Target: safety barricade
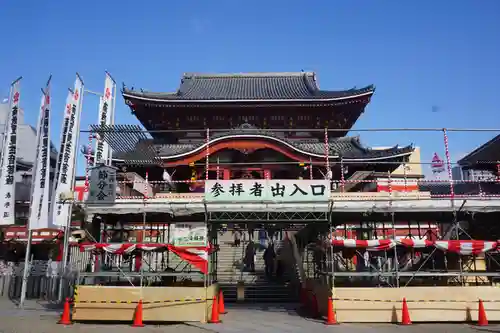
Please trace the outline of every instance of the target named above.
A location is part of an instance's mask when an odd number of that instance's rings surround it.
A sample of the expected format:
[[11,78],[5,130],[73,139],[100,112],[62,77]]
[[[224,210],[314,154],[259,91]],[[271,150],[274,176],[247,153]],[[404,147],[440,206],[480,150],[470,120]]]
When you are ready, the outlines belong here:
[[[396,323],[409,325],[413,322],[461,322],[476,323],[480,325],[486,325],[489,321],[500,321],[500,289],[491,287],[458,287],[454,288],[440,287],[415,287],[411,288],[334,288],[333,297],[323,290],[310,288],[301,292],[301,301],[311,315],[317,318],[325,317],[328,325],[339,323]],[[349,294],[355,294],[377,294],[378,297],[341,297],[336,294]],[[448,297],[440,297],[446,292]],[[434,288],[435,294],[431,293]],[[438,297],[432,299],[433,295]],[[430,298],[425,298],[428,294]]]
[[[80,286],[76,288],[74,292],[72,319],[76,321],[110,321],[133,322],[133,326],[140,327],[144,321],[159,322],[186,322],[217,323],[221,322],[219,315],[226,314],[223,295],[216,284],[205,288],[161,287],[122,287]],[[60,323],[67,323],[69,316],[64,316]],[[192,295],[185,297],[177,297],[183,294]]]

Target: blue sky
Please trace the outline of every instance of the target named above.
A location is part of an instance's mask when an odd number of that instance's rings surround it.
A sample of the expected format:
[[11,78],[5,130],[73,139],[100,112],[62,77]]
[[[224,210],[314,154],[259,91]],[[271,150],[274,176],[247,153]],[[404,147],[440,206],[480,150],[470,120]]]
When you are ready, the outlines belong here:
[[[0,7],[0,30],[4,34],[0,56],[0,96],[6,95],[11,81],[22,74],[22,104],[28,122],[35,123],[40,101],[40,89],[49,74],[53,74],[53,107],[54,113],[52,139],[58,141],[67,88],[73,85],[75,71],[80,72],[88,90],[103,91],[104,71],[108,69],[119,83],[155,91],[175,91],[183,72],[299,71],[303,69],[318,72],[320,86],[325,89],[340,89],[376,84],[376,95],[354,128],[446,127],[451,128],[500,128],[498,90],[500,51],[500,0],[465,1],[440,0],[404,1],[397,0],[357,1],[318,0],[305,2],[296,0],[250,1],[98,1],[92,0],[64,5],[62,1],[3,0]],[[385,146],[415,144],[422,147],[422,159],[429,162],[435,151],[444,158],[442,133],[402,132],[362,132],[362,141],[369,146]],[[450,150],[453,161],[498,133],[450,133]],[[87,96],[84,103],[82,129],[97,121],[98,98],[94,96]],[[117,123],[137,123],[119,96],[117,110]],[[433,106],[438,106],[438,112],[432,112]]]

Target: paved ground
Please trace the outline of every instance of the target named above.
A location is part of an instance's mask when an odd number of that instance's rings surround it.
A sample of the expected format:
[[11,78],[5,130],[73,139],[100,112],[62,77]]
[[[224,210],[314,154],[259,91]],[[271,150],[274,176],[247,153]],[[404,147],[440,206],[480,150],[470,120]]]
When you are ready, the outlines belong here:
[[133,328],[128,325],[113,325],[75,324],[69,327],[56,324],[60,314],[60,310],[45,304],[34,302],[27,302],[25,310],[17,309],[9,300],[0,300],[0,333],[48,333],[69,332],[114,333],[122,333],[142,331],[146,332],[207,333],[213,332],[228,333],[256,333],[260,332],[269,333],[313,333],[333,332],[337,333],[410,332],[441,333],[491,333],[500,332],[500,325],[494,325],[486,327],[475,327],[470,325],[454,324],[422,324],[403,327],[395,325],[383,325],[373,324],[369,325],[347,324],[326,327],[322,322],[302,318],[296,314],[295,307],[291,306],[285,307],[269,305],[253,306],[252,308],[240,306],[228,306],[229,313],[223,316],[223,323],[215,325],[208,324],[204,325],[200,324],[183,325],[183,324],[156,326],[149,325],[143,328]]

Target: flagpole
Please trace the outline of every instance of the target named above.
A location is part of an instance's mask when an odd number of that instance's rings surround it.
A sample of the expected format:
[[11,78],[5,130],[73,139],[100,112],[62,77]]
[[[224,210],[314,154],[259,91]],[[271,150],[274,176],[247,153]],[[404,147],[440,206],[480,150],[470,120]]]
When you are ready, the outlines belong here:
[[31,229],[28,229],[28,237],[26,251],[25,255],[25,259],[23,275],[22,286],[19,305],[20,308],[24,308],[24,305],[26,297],[29,272],[31,267],[30,256],[32,241],[32,233]]
[[[62,275],[60,281],[58,293],[58,301],[61,302],[62,300],[62,292],[64,277],[66,274],[66,270],[69,248],[69,239],[71,226],[72,214],[72,207],[74,200],[71,200],[69,207],[65,208],[68,210],[68,214],[64,231],[63,255],[62,262]],[[79,123],[75,124],[76,130],[73,135],[76,135],[75,142],[75,147],[70,147],[76,151],[79,143],[81,115],[83,106],[84,91],[84,82],[80,75],[76,73],[78,79],[81,83],[82,88],[80,93],[79,110],[76,111],[78,115],[78,122]],[[75,164],[72,171],[70,188],[72,195],[74,192],[74,188],[76,169],[77,165],[75,160]]]
[[36,177],[38,170],[38,160],[43,157],[40,154],[40,146],[43,134],[44,119],[46,110],[50,106],[47,103],[47,96],[50,92],[49,89],[52,76],[50,74],[45,90],[42,88],[42,98],[40,114],[38,119],[37,126],[36,158],[33,163],[32,172],[31,198],[30,203],[30,218],[27,226],[28,236],[25,257],[25,264],[23,274],[22,284],[19,307],[24,308],[27,290],[28,279],[31,266],[30,258],[32,243],[32,231],[30,223],[31,218],[31,214],[33,214],[33,197],[35,186]]
[[[74,94],[74,90],[68,87],[68,95],[66,100],[66,104],[61,131],[58,156],[57,157],[54,180],[53,180],[51,201],[50,208],[50,220],[53,225],[55,224],[55,218],[54,211],[59,199],[57,196],[57,189],[59,184],[59,180],[63,159],[63,154],[65,150],[67,137],[67,131],[68,131],[66,122],[69,122],[69,117],[68,113],[71,106],[72,100]],[[62,291],[62,267],[59,267],[58,274],[61,273],[61,276],[59,280],[58,293],[58,300],[60,300],[60,295]]]
[[[116,82],[109,72],[106,71],[106,74],[109,76],[113,83],[114,88],[113,91],[113,99],[112,112],[110,118],[110,125],[114,126],[115,122],[115,116],[116,100],[117,92],[118,94]],[[112,166],[112,157],[113,151],[112,153],[112,149],[108,144],[108,161],[107,165]]]

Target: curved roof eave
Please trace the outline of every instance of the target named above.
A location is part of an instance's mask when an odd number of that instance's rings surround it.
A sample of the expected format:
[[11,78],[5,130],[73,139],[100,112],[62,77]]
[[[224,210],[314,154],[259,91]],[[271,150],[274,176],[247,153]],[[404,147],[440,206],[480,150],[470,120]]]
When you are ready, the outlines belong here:
[[123,98],[137,99],[143,101],[161,103],[189,103],[193,104],[198,103],[248,103],[271,102],[298,102],[296,103],[305,102],[334,102],[347,100],[370,96],[374,94],[374,89],[369,90],[362,90],[358,93],[354,92],[352,95],[336,97],[312,98],[284,99],[202,99],[204,100],[196,99],[180,99],[156,98],[148,97],[143,93],[132,93],[124,91],[122,93]]
[[[315,158],[323,159],[327,156],[323,154],[317,154],[303,150],[286,141],[280,139],[276,137],[256,134],[237,134],[235,135],[231,135],[214,138],[207,143],[206,142],[195,148],[189,151],[169,156],[160,156],[159,158],[166,161],[186,158],[192,155],[202,152],[207,149],[207,145],[209,147],[220,142],[230,139],[232,140],[237,139],[259,139],[276,142],[298,153]],[[383,156],[359,158],[343,158],[344,162],[378,161],[410,155],[414,149],[411,145],[400,149],[389,156]],[[328,159],[334,160],[342,158],[339,154],[331,154]],[[120,159],[112,159],[115,161],[119,162],[123,162],[126,160]],[[386,150],[389,151],[394,151],[393,148]]]

